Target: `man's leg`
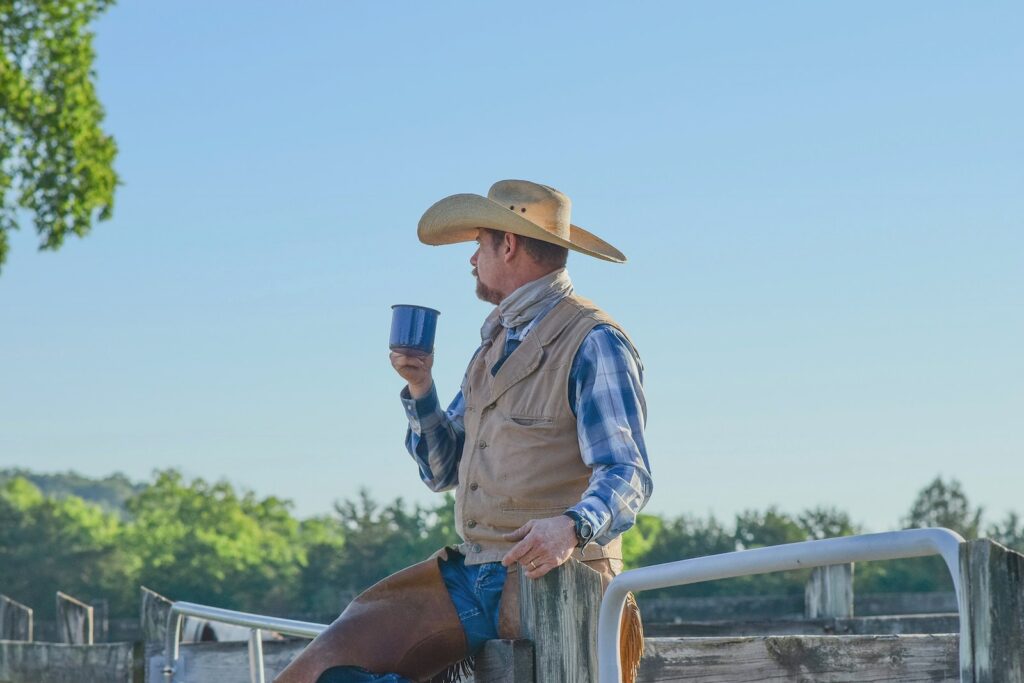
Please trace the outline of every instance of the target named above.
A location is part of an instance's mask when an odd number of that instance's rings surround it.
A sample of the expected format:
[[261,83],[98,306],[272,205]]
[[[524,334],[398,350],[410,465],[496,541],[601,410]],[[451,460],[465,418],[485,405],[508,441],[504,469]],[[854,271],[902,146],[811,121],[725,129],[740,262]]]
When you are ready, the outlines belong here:
[[464,555],[451,551],[446,562],[441,564],[441,573],[465,633],[470,655],[475,655],[482,647],[485,641],[497,638],[499,610],[501,595],[507,572],[504,566],[499,563],[487,563],[479,565],[466,565]]
[[[440,577],[450,602],[445,609],[456,612],[467,646],[464,656],[470,656],[478,652],[486,640],[496,638],[499,606],[506,570],[500,563],[466,566],[462,554],[449,550],[447,559],[439,563]],[[332,659],[340,661],[330,653],[350,642],[348,638],[333,638],[328,634],[320,637],[275,680],[284,683],[412,683],[409,679],[394,673],[372,673],[358,666],[342,665],[324,668],[315,662]],[[349,635],[361,634],[372,639],[375,648],[379,649],[383,643],[361,627],[354,632],[349,631]],[[437,618],[437,611],[426,615],[432,619]],[[423,609],[412,611],[423,617]]]

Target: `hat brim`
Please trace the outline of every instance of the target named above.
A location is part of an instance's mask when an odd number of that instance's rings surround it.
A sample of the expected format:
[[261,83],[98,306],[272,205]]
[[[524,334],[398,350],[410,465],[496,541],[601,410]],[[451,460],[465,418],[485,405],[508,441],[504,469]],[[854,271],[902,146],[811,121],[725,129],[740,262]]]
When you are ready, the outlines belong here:
[[569,239],[562,239],[496,202],[483,196],[469,193],[449,196],[437,202],[424,213],[418,224],[418,236],[421,242],[430,245],[444,245],[476,240],[480,228],[504,231],[537,239],[564,247],[583,254],[611,262],[622,263],[628,260],[618,249],[589,232],[575,225],[571,225]]

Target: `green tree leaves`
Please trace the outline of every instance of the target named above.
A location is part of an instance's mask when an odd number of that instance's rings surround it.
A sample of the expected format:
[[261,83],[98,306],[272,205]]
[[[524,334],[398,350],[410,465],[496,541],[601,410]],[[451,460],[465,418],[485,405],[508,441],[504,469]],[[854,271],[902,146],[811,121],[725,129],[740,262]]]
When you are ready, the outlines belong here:
[[[96,481],[73,474],[45,476],[14,470],[0,472],[0,583],[5,593],[40,610],[42,619],[52,614],[53,593],[60,588],[84,599],[107,598],[115,615],[134,613],[137,587],[141,582],[172,598],[252,611],[323,620],[332,619],[355,594],[391,573],[423,559],[441,547],[458,541],[454,528],[454,498],[447,494],[434,506],[409,505],[400,499],[382,505],[363,490],[356,499],[337,502],[333,513],[299,521],[292,515],[290,502],[274,497],[261,498],[223,482],[187,479],[175,470],[160,471],[148,484],[133,484],[120,475]],[[745,510],[728,526],[712,516],[667,518],[643,513],[622,539],[627,568],[758,547],[862,532],[844,512],[828,507],[812,508],[794,516],[772,506],[765,511]],[[935,558],[859,564],[855,577],[858,592],[885,592],[949,590],[947,569]],[[981,525],[980,511],[971,506],[958,481],[935,480],[919,493],[904,521],[917,525],[943,525],[969,532]],[[807,572],[790,572],[699,584],[666,591],[686,595],[758,595],[802,592]],[[1024,523],[1013,513],[987,529],[992,538],[1017,549],[1024,549]],[[83,501],[78,495],[91,497],[105,506]]]
[[19,209],[32,213],[42,249],[58,250],[68,233],[85,236],[95,220],[107,219],[112,215],[114,191],[119,179],[112,166],[117,151],[115,141],[101,129],[104,114],[95,92],[91,22],[111,4],[111,0],[0,0],[0,268],[8,251],[7,231],[16,229]]

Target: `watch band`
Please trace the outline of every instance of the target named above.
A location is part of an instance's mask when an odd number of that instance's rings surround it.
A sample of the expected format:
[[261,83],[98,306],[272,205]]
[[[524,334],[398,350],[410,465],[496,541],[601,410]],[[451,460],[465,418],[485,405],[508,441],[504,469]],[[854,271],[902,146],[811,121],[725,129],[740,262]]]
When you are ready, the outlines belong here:
[[571,519],[574,524],[574,530],[577,540],[577,547],[581,549],[584,548],[593,540],[594,532],[592,524],[585,518],[577,512],[573,510],[567,510],[563,514]]

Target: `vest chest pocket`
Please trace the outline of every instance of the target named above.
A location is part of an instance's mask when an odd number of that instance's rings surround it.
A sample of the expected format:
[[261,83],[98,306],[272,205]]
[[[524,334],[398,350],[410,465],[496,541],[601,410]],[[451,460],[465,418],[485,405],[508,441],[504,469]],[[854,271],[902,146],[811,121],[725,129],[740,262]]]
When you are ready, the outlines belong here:
[[538,427],[552,424],[555,419],[548,417],[509,415],[506,421],[521,427]]

